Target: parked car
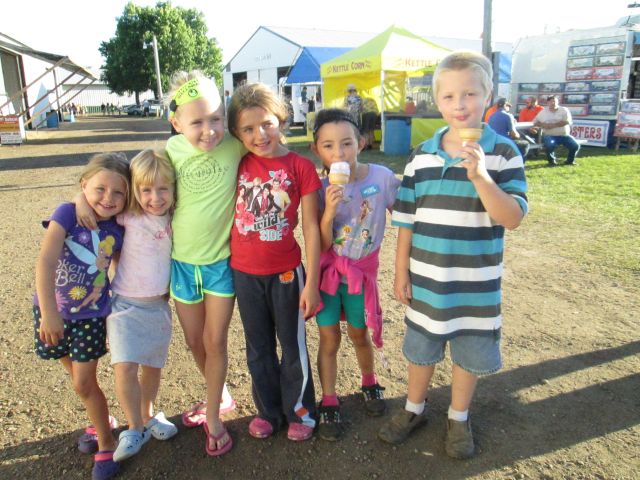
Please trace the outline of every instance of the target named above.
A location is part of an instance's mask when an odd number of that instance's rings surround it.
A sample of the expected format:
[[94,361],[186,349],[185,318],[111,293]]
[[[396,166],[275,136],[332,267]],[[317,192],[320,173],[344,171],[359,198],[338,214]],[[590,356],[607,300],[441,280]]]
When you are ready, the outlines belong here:
[[[149,99],[149,116],[159,116],[162,111],[162,103],[158,100],[153,99]],[[123,111],[129,115],[144,116],[144,103],[139,105],[131,105],[124,107]]]
[[149,115],[152,116],[158,116],[161,114],[162,110],[162,105],[161,101],[153,99],[149,99]]
[[132,104],[131,105],[127,105],[123,107],[122,111],[128,115],[141,115],[142,113],[142,108],[140,105]]

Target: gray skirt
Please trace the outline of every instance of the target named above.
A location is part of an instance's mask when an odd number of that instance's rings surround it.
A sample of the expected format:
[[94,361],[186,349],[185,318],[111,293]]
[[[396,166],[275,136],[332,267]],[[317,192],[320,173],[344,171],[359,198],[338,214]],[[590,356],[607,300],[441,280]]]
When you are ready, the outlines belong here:
[[172,330],[172,320],[170,308],[166,300],[162,298],[154,301],[143,301],[114,294],[112,300],[112,312],[107,318],[107,334],[111,356],[111,364],[126,362],[135,363],[156,368],[164,368],[167,359]]

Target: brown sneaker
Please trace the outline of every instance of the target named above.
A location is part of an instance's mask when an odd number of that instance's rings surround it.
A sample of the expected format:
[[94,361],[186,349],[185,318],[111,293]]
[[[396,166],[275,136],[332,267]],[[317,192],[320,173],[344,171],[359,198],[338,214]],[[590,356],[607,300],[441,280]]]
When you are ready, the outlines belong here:
[[460,459],[465,459],[470,458],[474,455],[475,447],[469,418],[465,421],[456,421],[451,419],[447,419],[447,432],[445,442],[445,448],[447,455],[453,458]]
[[419,415],[417,415],[404,409],[404,408],[391,417],[391,419],[378,431],[378,437],[385,442],[393,444],[399,444],[406,440],[413,430],[427,423],[427,409]]

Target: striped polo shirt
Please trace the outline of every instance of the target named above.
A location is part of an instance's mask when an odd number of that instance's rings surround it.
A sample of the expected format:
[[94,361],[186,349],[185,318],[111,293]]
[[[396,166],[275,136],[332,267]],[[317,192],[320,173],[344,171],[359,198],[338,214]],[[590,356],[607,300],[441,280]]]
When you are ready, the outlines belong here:
[[[483,206],[474,185],[467,177],[467,170],[459,164],[461,158],[451,158],[440,148],[441,138],[449,127],[444,127],[436,132],[435,136],[417,147],[405,168],[403,180],[396,199],[392,216],[392,225],[412,229],[412,244],[410,256],[410,274],[413,298],[406,312],[406,323],[434,339],[441,340],[463,334],[486,335],[499,335],[502,320],[501,309],[501,280],[503,263],[504,227],[493,221]],[[515,198],[525,214],[528,208],[523,160],[512,141],[498,135],[489,127],[485,125],[480,144],[485,153],[485,162],[489,175],[501,189]]]

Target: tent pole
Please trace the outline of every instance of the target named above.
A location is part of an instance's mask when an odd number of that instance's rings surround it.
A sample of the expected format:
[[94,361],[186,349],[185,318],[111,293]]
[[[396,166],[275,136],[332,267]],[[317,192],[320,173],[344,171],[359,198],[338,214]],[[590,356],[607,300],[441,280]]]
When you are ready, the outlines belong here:
[[385,71],[381,69],[380,78],[381,90],[380,97],[381,127],[381,136],[380,151],[384,152],[385,144],[384,146],[385,130],[385,104],[384,100],[385,96]]

